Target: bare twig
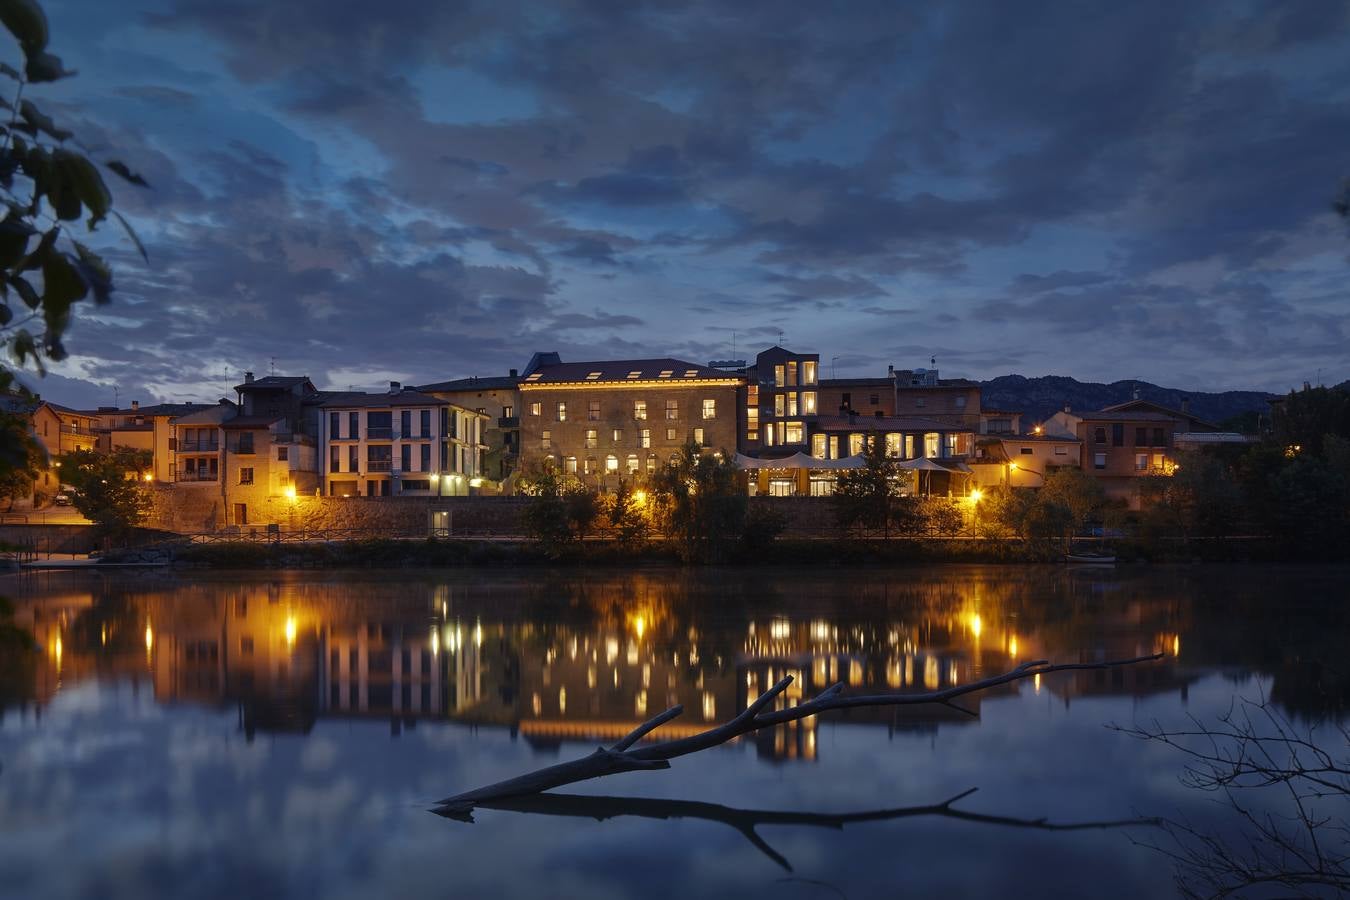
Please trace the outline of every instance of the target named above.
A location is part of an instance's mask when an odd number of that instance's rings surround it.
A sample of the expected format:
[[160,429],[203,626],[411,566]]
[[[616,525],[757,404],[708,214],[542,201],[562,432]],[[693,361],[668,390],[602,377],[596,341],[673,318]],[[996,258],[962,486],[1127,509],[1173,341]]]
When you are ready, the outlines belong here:
[[590,755],[440,800],[435,813],[466,819],[475,807],[492,801],[541,793],[565,785],[621,772],[669,768],[670,759],[718,746],[748,733],[836,709],[864,707],[936,704],[954,706],[953,699],[1019,680],[1061,671],[1111,668],[1161,659],[1162,653],[1101,663],[1052,664],[1047,660],[1028,661],[1003,674],[931,692],[846,696],[842,682],[834,684],[806,703],[774,711],[764,711],[794,680],[788,675],[749,704],[745,710],[726,723],[689,737],[633,746],[652,731],[682,713],[682,708],[676,705],[641,725],[610,748],[599,748]]

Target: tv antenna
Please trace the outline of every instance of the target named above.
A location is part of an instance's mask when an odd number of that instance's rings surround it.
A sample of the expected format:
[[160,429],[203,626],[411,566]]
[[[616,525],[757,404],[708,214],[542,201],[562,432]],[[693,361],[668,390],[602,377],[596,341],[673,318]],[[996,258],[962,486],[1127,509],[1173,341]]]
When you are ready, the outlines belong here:
[[276,357],[272,356],[270,359],[270,369],[269,374],[275,377],[276,369]]

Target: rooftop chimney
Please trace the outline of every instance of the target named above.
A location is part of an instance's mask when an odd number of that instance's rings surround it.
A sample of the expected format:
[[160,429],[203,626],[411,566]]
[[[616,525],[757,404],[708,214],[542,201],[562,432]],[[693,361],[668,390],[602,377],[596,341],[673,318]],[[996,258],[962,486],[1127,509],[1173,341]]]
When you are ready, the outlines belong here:
[[1071,408],[1070,404],[1066,403],[1063,408],[1064,413],[1069,413],[1071,412]]
[[394,381],[392,379],[389,383],[389,393],[397,393],[401,391],[401,383],[398,381]]
[[888,364],[888,376],[894,376],[894,364]]
[[134,411],[139,409],[139,400],[131,400],[130,408]]
[[250,371],[245,371],[245,383],[250,383],[254,381],[254,373]]
[[518,377],[518,370],[515,368],[510,368],[509,373],[510,377],[514,378]]
[[1141,398],[1139,389],[1136,384],[1133,390],[1132,395],[1133,400],[1140,400]]

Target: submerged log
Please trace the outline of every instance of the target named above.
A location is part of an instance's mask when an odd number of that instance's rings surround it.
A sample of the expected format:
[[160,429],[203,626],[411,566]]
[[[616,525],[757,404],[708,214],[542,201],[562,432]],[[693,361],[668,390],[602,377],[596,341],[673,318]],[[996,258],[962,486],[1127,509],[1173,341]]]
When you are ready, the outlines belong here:
[[431,810],[439,815],[471,821],[474,807],[508,799],[534,795],[561,786],[623,772],[670,768],[669,760],[720,745],[748,733],[832,710],[862,707],[915,705],[935,703],[970,713],[952,701],[959,697],[1027,678],[1068,670],[1103,669],[1154,661],[1163,657],[1161,653],[1100,663],[1051,664],[1048,660],[1027,661],[1006,673],[932,692],[879,694],[848,696],[842,682],[830,686],[810,701],[777,711],[764,711],[794,680],[788,675],[748,705],[744,711],[726,723],[687,737],[635,746],[645,736],[682,713],[682,706],[672,707],[642,724],[609,748],[601,747],[587,756],[445,798]]

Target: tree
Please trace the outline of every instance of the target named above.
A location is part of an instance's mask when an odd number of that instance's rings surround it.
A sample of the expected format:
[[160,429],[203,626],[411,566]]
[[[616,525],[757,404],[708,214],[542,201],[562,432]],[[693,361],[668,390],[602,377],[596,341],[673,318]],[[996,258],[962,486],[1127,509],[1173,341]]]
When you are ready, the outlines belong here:
[[868,440],[862,454],[864,465],[860,468],[841,471],[837,477],[834,492],[837,523],[845,529],[862,528],[880,532],[887,539],[898,518],[904,518],[911,526],[920,519],[902,503],[899,460],[888,455],[882,442],[878,440]]
[[90,450],[77,450],[60,457],[62,479],[72,487],[71,501],[77,510],[96,525],[106,538],[123,537],[141,522],[149,511],[150,500],[141,480],[152,465],[152,454],[148,451],[119,448],[108,455]]
[[[1105,494],[1097,479],[1077,468],[1058,467],[1045,477],[1043,487],[1039,490],[1037,498],[1038,505],[1056,505],[1067,511],[1070,532],[1083,527],[1097,516],[1105,506]],[[1040,518],[1043,522],[1060,517],[1048,510]]]
[[12,413],[0,412],[0,502],[12,503],[16,499],[26,496],[31,492],[37,473],[46,463],[45,453],[30,432],[26,418]]
[[737,471],[726,454],[706,454],[691,440],[678,451],[674,461],[651,476],[650,487],[660,529],[685,561],[717,562],[724,559],[731,548],[744,536],[748,504],[746,495],[740,486]]
[[[0,344],[19,368],[32,364],[43,375],[46,362],[65,359],[63,339],[76,303],[91,297],[96,304],[109,303],[113,289],[111,270],[101,257],[72,236],[76,223],[85,218],[85,228],[91,232],[110,215],[119,223],[144,257],[145,250],[123,218],[112,209],[112,197],[98,166],[81,152],[72,132],[59,126],[26,95],[32,87],[72,76],[60,59],[49,51],[49,33],[46,15],[35,0],[0,0],[0,22],[16,40],[23,62],[18,66],[0,61],[0,75],[17,83],[13,101],[0,99],[0,106],[10,111],[9,121],[0,127],[0,279]],[[120,161],[107,161],[105,168],[130,183],[146,187],[146,182]],[[13,373],[0,364],[0,391],[10,391],[14,382]],[[36,335],[29,325],[41,327]]]
[[1240,490],[1227,466],[1215,456],[1205,453],[1178,454],[1178,463],[1170,475],[1154,474],[1146,477],[1141,486],[1145,524],[1158,532],[1188,539],[1195,535],[1222,536],[1233,533],[1243,515]]
[[1350,391],[1340,388],[1313,387],[1305,386],[1302,390],[1290,392],[1281,403],[1273,404],[1273,431],[1276,442],[1292,454],[1308,453],[1321,456],[1326,435],[1335,435],[1350,439]]
[[547,466],[521,480],[521,489],[529,499],[523,515],[523,523],[527,534],[540,543],[546,554],[554,558],[561,556],[574,541],[582,541],[600,513],[600,501],[594,491],[579,482],[560,473],[552,466]]
[[614,494],[609,497],[606,503],[606,516],[608,524],[616,539],[623,547],[638,547],[646,540],[650,524],[644,491],[635,490],[631,482],[621,478]]

